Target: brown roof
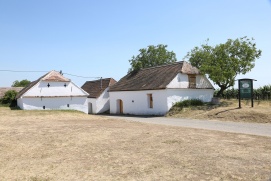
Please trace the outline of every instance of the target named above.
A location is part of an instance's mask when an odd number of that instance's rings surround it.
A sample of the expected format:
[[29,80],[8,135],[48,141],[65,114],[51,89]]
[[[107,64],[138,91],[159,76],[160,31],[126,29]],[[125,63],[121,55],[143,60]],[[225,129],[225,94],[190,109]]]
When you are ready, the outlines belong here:
[[0,87],[0,98],[2,98],[5,94],[7,91],[12,90],[16,90],[14,91],[19,92],[25,87]]
[[70,79],[66,78],[58,72],[54,70],[52,71],[51,71],[44,76],[41,80],[45,81],[56,82],[70,82]]
[[123,77],[122,79],[110,88],[110,91],[127,91],[142,90],[146,90],[165,89],[166,87],[173,79],[178,73],[189,74],[200,74],[199,70],[188,63],[184,61],[174,63],[148,68],[142,69],[136,72],[132,72]]
[[25,87],[17,94],[16,99],[20,98],[20,97],[35,85],[40,81],[42,80],[43,81],[63,82],[68,82],[71,80],[66,78],[58,72],[53,70],[49,72],[44,75],[38,79],[32,82],[27,86]]
[[89,81],[85,82],[85,83],[81,88],[89,94],[88,98],[98,98],[106,88],[111,86],[115,84],[117,82],[112,78],[107,78],[105,79],[101,79],[93,81]]

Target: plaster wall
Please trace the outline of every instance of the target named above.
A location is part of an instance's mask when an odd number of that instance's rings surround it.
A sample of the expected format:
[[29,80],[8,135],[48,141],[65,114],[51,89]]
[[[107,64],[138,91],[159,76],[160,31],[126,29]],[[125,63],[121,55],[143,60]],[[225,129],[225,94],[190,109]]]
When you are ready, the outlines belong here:
[[106,88],[101,95],[97,98],[88,98],[88,102],[92,104],[92,112],[93,114],[97,114],[105,112],[109,110],[110,108],[109,92],[108,91],[109,88]]
[[168,110],[177,102],[190,99],[199,99],[203,101],[204,102],[210,102],[213,96],[214,90],[215,89],[167,89],[167,104]]
[[[123,104],[123,114],[142,115],[164,115],[167,111],[168,110],[167,105],[167,93],[165,89],[161,90],[157,90],[137,91],[125,91],[113,92],[109,92],[110,100],[110,113],[113,114],[119,114],[120,109],[119,108],[119,100],[122,100]],[[153,108],[150,108],[149,104],[148,95],[148,94],[152,94],[153,102]]]
[[87,98],[88,97],[69,97],[49,98],[43,98],[39,97],[41,98],[21,98],[17,99],[17,103],[20,108],[24,110],[44,110],[45,107],[45,110],[77,110],[86,113],[88,113]]

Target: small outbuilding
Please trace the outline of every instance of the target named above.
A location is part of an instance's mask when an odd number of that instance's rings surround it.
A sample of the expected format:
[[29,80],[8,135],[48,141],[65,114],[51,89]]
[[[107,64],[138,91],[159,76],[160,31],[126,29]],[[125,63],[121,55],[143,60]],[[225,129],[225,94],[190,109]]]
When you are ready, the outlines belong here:
[[96,114],[103,113],[107,111],[109,111],[110,107],[109,98],[109,92],[110,86],[114,85],[117,82],[112,78],[104,78],[106,79],[101,79],[93,81],[87,81],[81,88],[89,94],[88,99],[88,113],[91,114]]
[[112,86],[111,86],[109,94],[110,100],[110,114],[122,114],[145,115],[165,115],[176,102],[191,99],[199,99],[205,102],[210,102],[213,96],[214,88],[206,76],[201,74],[198,69],[186,61],[179,62],[143,69],[129,73],[118,82]]
[[16,97],[17,101],[17,105],[24,110],[50,110],[54,109],[67,110],[71,109],[72,110],[77,110],[83,112],[88,113],[88,106],[87,101],[88,93],[86,92],[75,84],[69,79],[65,78],[60,72],[54,70],[49,72],[35,81],[31,82],[28,86],[21,90]]

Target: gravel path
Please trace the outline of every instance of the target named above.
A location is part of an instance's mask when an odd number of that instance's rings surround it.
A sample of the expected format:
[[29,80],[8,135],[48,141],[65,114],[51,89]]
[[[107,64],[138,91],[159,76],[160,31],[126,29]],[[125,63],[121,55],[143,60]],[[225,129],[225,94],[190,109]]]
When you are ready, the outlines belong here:
[[107,117],[119,119],[123,119],[131,121],[141,122],[146,123],[157,124],[183,127],[194,128],[220,131],[236,133],[241,133],[254,135],[265,136],[271,137],[271,124],[251,123],[236,122],[224,121],[201,120],[187,119],[177,118],[155,117],[142,117],[120,116],[107,116]]

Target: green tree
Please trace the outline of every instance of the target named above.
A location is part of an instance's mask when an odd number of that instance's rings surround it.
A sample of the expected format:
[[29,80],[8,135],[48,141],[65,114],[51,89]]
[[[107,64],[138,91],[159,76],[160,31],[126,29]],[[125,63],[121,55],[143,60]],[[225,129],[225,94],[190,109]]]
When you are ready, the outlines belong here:
[[164,64],[168,63],[177,62],[176,55],[173,51],[169,51],[165,48],[167,48],[167,45],[158,44],[157,46],[151,45],[146,48],[141,49],[139,50],[140,54],[135,57],[136,56],[131,57],[133,58],[129,60],[131,67],[128,72],[137,71],[142,68],[146,68]]
[[12,87],[25,87],[27,86],[32,82],[26,79],[23,80],[19,81],[17,80],[13,82]]
[[245,36],[234,40],[230,39],[227,40],[226,43],[219,44],[213,47],[209,45],[207,39],[206,43],[201,45],[201,47],[196,47],[187,54],[186,58],[188,58],[191,64],[199,69],[202,74],[207,74],[214,83],[220,87],[220,89],[217,95],[218,97],[222,94],[224,90],[234,85],[236,76],[239,74],[245,74],[250,71],[255,65],[255,60],[261,56],[261,50],[257,50],[256,45],[253,38],[251,40]]
[[1,98],[1,103],[6,104],[10,104],[10,105],[15,102],[15,100],[17,93],[15,90],[10,90],[6,92],[5,93],[2,99]]

